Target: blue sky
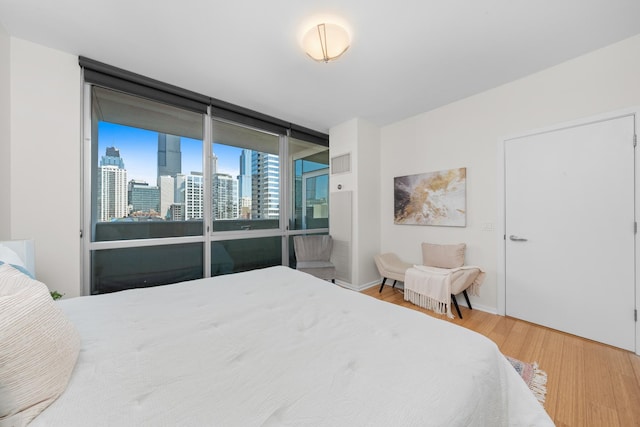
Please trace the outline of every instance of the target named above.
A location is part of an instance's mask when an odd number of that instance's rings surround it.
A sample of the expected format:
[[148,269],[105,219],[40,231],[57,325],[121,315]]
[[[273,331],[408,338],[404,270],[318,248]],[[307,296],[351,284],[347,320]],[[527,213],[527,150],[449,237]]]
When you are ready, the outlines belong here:
[[[158,132],[104,122],[99,122],[99,135],[98,158],[104,155],[107,147],[117,147],[120,151],[120,155],[124,162],[128,180],[134,179],[147,181],[151,185],[156,185],[157,163]],[[202,141],[181,137],[182,167],[182,173],[187,174],[193,171],[202,173]],[[219,144],[214,144],[215,154],[218,158],[218,172],[229,174],[235,177],[238,175],[241,149]]]

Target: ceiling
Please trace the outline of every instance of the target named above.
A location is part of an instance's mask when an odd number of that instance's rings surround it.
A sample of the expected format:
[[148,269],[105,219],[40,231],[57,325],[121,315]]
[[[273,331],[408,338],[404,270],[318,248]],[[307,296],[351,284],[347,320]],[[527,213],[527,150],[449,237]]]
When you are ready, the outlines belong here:
[[[323,132],[356,116],[382,126],[418,114],[517,79],[593,50],[640,33],[640,0],[632,0],[325,0],[11,0],[0,0],[0,25],[12,36],[99,61]],[[301,51],[300,42],[304,30],[316,23],[315,19],[345,23],[352,37],[351,47],[338,61],[327,64],[314,62]]]

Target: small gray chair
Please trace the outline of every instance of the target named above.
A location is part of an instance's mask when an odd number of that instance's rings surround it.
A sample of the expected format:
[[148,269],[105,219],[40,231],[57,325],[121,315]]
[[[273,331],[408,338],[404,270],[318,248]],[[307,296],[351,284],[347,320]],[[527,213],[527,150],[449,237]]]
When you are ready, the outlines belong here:
[[294,249],[296,257],[296,269],[310,274],[316,277],[326,280],[330,280],[335,284],[335,266],[330,260],[333,242],[331,236],[327,235],[311,235],[307,236],[293,236]]

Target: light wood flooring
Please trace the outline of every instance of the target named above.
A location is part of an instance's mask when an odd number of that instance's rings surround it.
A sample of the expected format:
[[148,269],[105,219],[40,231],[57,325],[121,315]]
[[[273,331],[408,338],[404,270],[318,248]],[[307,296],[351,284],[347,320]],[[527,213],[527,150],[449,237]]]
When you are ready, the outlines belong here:
[[[378,286],[362,291],[363,293],[388,302],[407,307],[475,331],[493,340],[504,354],[528,362],[538,362],[539,366],[548,376],[545,408],[557,426],[640,426],[640,357],[633,353],[526,322],[513,318],[495,315],[461,306],[463,319],[451,319],[416,306],[404,300],[402,292],[387,285],[380,294]],[[461,295],[457,301],[465,299]]]

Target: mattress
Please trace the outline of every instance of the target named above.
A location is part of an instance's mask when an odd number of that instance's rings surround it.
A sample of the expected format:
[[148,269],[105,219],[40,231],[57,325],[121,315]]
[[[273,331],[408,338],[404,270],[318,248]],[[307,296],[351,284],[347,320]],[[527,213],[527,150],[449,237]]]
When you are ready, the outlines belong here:
[[32,422],[31,426],[277,426],[539,426],[553,425],[546,412],[492,341],[472,331],[414,311],[350,291],[286,267],[270,268],[157,287],[59,301],[60,306],[80,331],[82,348],[67,390]]

